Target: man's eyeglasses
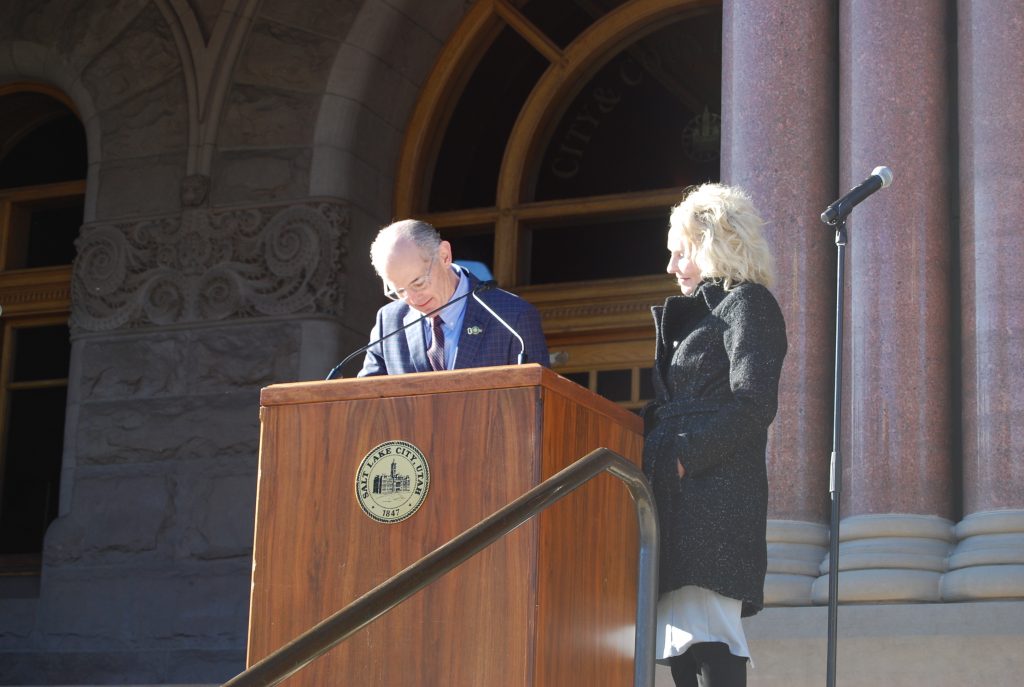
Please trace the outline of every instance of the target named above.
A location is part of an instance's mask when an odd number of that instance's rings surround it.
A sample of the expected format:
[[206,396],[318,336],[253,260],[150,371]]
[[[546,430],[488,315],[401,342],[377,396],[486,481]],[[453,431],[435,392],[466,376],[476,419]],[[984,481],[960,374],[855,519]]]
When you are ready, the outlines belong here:
[[411,293],[419,293],[429,287],[431,278],[433,265],[437,256],[436,251],[429,263],[427,271],[424,275],[414,280],[404,288],[390,288],[385,290],[385,296],[392,300],[403,300]]

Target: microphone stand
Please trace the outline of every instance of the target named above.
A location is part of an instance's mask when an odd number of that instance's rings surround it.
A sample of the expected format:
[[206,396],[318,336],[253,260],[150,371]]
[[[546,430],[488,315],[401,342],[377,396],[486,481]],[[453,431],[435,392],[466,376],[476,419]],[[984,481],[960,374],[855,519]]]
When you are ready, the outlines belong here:
[[830,488],[831,506],[829,534],[828,611],[828,637],[826,686],[834,687],[836,676],[837,615],[838,611],[838,572],[842,463],[840,450],[842,387],[842,353],[844,310],[845,255],[847,241],[846,220],[854,207],[879,189],[889,186],[893,179],[892,170],[881,165],[873,170],[871,177],[827,208],[821,215],[822,221],[835,228],[835,243],[837,248],[835,351],[832,450],[830,464]]
[[830,462],[830,488],[831,506],[829,534],[828,609],[827,671],[826,682],[827,687],[834,687],[836,676],[837,622],[838,608],[838,572],[840,505],[842,472],[842,462],[840,450],[842,385],[842,353],[844,306],[845,250],[847,242],[846,213],[839,216],[831,223],[835,228],[835,242],[837,250],[836,312],[832,451]]

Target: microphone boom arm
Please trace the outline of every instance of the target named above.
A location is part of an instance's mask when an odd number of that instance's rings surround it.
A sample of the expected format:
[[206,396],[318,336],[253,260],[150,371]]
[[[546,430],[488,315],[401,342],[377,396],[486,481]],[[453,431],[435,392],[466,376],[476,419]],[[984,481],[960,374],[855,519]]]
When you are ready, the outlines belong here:
[[472,295],[475,300],[496,319],[519,341],[521,348],[517,358],[517,364],[523,364],[527,361],[528,357],[525,351],[525,343],[520,334],[488,305],[474,292]]

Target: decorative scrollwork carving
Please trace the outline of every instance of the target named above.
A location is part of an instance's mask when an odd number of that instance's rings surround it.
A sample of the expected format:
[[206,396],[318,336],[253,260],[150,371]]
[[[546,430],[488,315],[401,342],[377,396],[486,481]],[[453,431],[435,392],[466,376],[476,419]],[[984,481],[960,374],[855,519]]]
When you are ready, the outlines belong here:
[[350,222],[347,209],[334,203],[322,202],[278,207],[218,210],[186,209],[181,215],[126,223],[104,223],[84,226],[77,242],[78,254],[72,276],[72,327],[79,331],[108,331],[113,329],[306,313],[341,315],[345,281],[341,266]]

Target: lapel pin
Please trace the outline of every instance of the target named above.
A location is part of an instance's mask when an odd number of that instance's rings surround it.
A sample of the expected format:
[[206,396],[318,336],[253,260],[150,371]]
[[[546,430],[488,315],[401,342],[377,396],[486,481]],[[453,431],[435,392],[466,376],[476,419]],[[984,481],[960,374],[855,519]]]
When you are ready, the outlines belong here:
[[479,326],[474,325],[474,326],[467,327],[466,332],[469,335],[478,335],[482,333],[483,329]]

